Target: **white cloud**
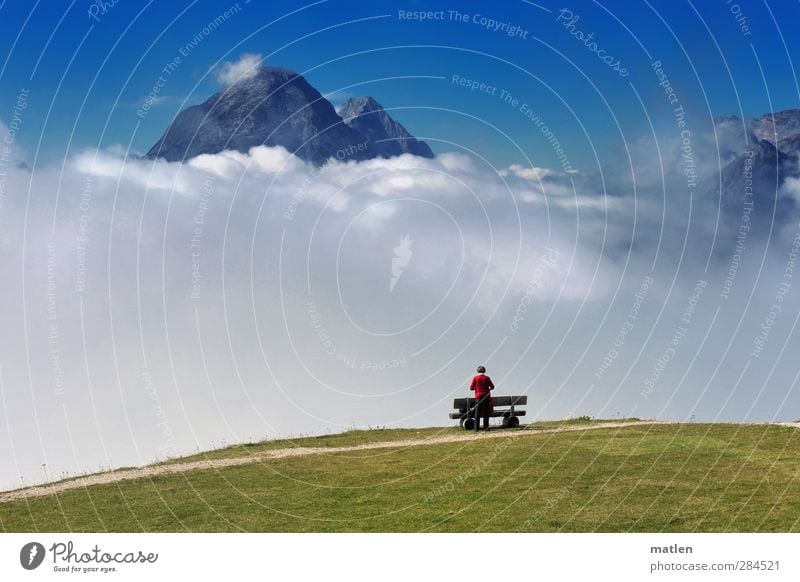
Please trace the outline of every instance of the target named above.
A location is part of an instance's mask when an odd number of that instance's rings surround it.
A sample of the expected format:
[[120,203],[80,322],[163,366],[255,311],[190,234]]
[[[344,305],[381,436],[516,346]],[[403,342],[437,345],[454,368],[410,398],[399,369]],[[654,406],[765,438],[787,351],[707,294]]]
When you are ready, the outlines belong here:
[[105,179],[111,184],[138,187],[150,190],[160,190],[184,194],[192,192],[191,185],[186,176],[178,165],[165,163],[162,159],[143,167],[142,162],[134,157],[126,158],[108,151],[85,150],[74,157],[71,163],[79,173],[101,179]]
[[[629,314],[643,277],[658,265],[653,286],[612,369],[620,409],[636,403],[640,384],[674,335],[697,277],[709,280],[709,288],[669,372],[681,372],[701,338],[729,257],[705,271],[707,236],[701,226],[716,219],[693,207],[690,244],[685,245],[687,213],[671,199],[666,211],[658,198],[639,200],[620,194],[603,196],[591,177],[518,166],[499,170],[461,153],[445,153],[432,160],[411,156],[310,167],[281,148],[256,147],[245,154],[231,151],[197,157],[184,164],[121,157],[113,151],[83,151],[64,167],[46,166],[32,174],[11,168],[4,178],[3,225],[0,301],[4,330],[0,343],[9,420],[20,468],[0,455],[0,475],[36,475],[44,462],[53,473],[108,463],[135,464],[150,461],[168,441],[162,426],[170,427],[176,452],[252,438],[341,429],[352,424],[428,425],[445,423],[449,397],[462,393],[464,375],[489,356],[504,393],[536,383],[538,415],[567,416],[597,380],[593,375]],[[738,270],[734,296],[724,305],[738,316],[718,319],[708,345],[727,344],[752,285],[748,253]],[[415,242],[400,282],[390,293],[394,248],[406,236]],[[787,255],[782,251],[775,262],[751,270],[770,284],[780,281]],[[53,321],[64,380],[62,395],[54,395]],[[47,434],[35,433],[30,395],[37,395],[36,413]],[[757,299],[746,308],[756,322],[765,315]],[[403,359],[405,366],[377,370],[374,366]],[[143,376],[146,371],[158,393],[158,407]],[[716,360],[703,356],[698,364],[710,372]],[[560,386],[563,390],[550,409],[544,403]],[[743,343],[748,345],[757,326],[746,327]],[[761,259],[753,237],[752,258]],[[517,315],[518,332],[509,327]]]
[[553,176],[560,177],[565,175],[562,173],[548,168],[528,167],[524,167],[518,164],[512,164],[509,168],[503,169],[499,171],[500,175],[505,176],[512,174],[525,179],[537,181]]
[[800,201],[800,179],[793,177],[788,177],[781,186],[782,190],[782,195],[792,197],[795,201]]
[[248,78],[256,74],[257,68],[260,64],[262,60],[262,55],[255,53],[245,53],[236,61],[226,61],[222,63],[216,71],[215,75],[218,82],[225,85],[230,85],[242,79]]

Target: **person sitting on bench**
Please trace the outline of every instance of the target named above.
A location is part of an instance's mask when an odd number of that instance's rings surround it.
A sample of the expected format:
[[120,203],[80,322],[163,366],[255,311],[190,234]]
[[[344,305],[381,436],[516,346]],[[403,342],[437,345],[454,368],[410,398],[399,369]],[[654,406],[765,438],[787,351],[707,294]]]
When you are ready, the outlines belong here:
[[491,404],[491,391],[495,388],[489,376],[485,374],[486,370],[485,366],[477,366],[477,373],[471,381],[470,390],[475,392],[476,401],[474,407],[474,430],[478,432],[480,417],[484,418],[484,430],[489,430],[489,420]]

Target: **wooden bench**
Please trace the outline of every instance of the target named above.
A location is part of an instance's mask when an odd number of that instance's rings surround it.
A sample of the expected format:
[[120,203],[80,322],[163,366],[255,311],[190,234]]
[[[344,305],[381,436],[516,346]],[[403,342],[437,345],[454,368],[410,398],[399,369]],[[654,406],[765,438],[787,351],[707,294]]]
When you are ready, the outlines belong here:
[[[520,396],[492,396],[493,410],[490,414],[491,417],[501,417],[503,427],[515,427],[519,426],[519,417],[525,415],[526,411],[516,409],[517,406],[523,406],[527,404],[527,395]],[[469,397],[467,398],[455,398],[452,406],[457,410],[449,414],[450,419],[458,419],[461,426],[467,430],[471,430],[475,427],[473,417],[476,398]]]

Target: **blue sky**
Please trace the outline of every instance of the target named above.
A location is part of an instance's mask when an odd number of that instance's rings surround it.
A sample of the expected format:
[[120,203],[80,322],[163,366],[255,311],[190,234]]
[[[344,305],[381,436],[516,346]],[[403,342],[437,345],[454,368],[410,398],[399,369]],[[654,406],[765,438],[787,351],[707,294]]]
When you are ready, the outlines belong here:
[[[788,55],[800,54],[797,37],[788,26],[798,21],[800,6],[795,2],[771,2],[760,6],[720,2],[539,2],[357,2],[343,1],[259,3],[253,2],[152,2],[145,4],[121,0],[100,10],[99,4],[81,0],[73,2],[3,2],[0,6],[0,52],[6,57],[0,70],[0,120],[8,122],[19,90],[30,89],[28,109],[17,141],[37,163],[63,157],[68,150],[118,144],[140,152],[152,146],[182,105],[199,103],[220,88],[211,70],[248,52],[264,55],[266,62],[303,72],[315,87],[339,100],[348,95],[372,94],[414,133],[427,139],[437,152],[470,148],[499,166],[530,161],[537,166],[558,166],[551,148],[519,110],[525,103],[555,132],[574,166],[591,171],[600,157],[617,155],[624,143],[647,131],[650,121],[657,127],[672,123],[669,106],[649,63],[659,59],[694,123],[704,124],[714,115],[741,114],[751,116],[799,106],[797,82]],[[625,65],[630,75],[622,77],[605,64],[556,19],[565,6],[578,18],[572,30],[594,35],[598,47]],[[193,40],[198,39],[161,89],[162,100],[142,118],[136,113],[162,71]],[[453,74],[498,88],[494,96],[452,84]],[[487,29],[476,14],[522,30],[516,37]],[[400,17],[400,11],[438,11],[445,19],[420,22]],[[202,29],[232,7],[232,14],[206,35]],[[520,101],[516,107],[497,97],[503,89]],[[452,18],[450,9],[468,16],[466,23]]]

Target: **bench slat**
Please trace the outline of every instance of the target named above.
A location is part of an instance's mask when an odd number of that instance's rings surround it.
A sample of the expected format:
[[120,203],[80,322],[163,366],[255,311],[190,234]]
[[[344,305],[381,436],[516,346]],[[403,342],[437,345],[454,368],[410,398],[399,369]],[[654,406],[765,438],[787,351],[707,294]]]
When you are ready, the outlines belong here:
[[[523,405],[527,405],[527,395],[521,395],[517,396],[493,396],[493,403],[495,407],[500,406]],[[476,399],[472,397],[466,398],[454,398],[453,408],[460,409],[464,409],[473,407]]]
[[[471,418],[473,414],[466,412],[451,412],[448,416],[452,419]],[[498,411],[496,410],[488,415],[491,417],[502,417],[506,415],[509,411]],[[525,416],[527,411],[521,410],[515,410],[514,416]]]

